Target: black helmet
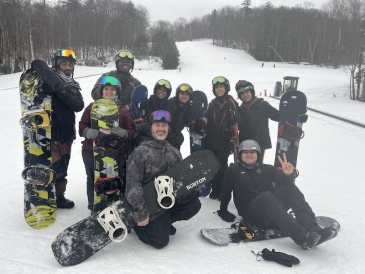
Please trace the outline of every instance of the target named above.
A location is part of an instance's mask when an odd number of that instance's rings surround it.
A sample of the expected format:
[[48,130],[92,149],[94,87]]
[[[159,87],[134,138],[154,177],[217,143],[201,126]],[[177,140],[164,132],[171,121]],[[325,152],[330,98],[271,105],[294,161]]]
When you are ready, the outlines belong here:
[[159,110],[152,112],[148,118],[148,124],[151,125],[155,122],[165,122],[169,124],[171,121],[171,115],[168,111],[164,110]]
[[187,92],[191,95],[193,91],[193,89],[190,85],[186,83],[183,83],[179,85],[176,90],[176,96],[178,96],[178,95],[181,91],[186,92]]
[[153,90],[153,94],[156,95],[156,90],[157,92],[158,87],[163,86],[167,89],[167,94],[166,99],[170,97],[172,88],[170,82],[164,79],[161,79],[157,81],[155,85]]
[[131,69],[133,70],[134,66],[134,57],[132,53],[128,50],[126,50],[122,49],[124,50],[119,50],[115,55],[115,62],[117,70],[118,70],[118,61],[123,58],[126,58],[131,60],[132,61],[132,65]]
[[218,76],[214,78],[213,78],[212,82],[213,88],[212,88],[214,95],[216,95],[215,90],[215,86],[219,84],[221,84],[225,85],[226,92],[227,94],[230,90],[230,85],[229,81],[226,77],[222,76]]
[[236,83],[235,88],[236,89],[238,98],[241,99],[240,94],[241,96],[241,93],[247,90],[249,90],[254,98],[255,94],[255,92],[254,85],[251,83],[245,80],[240,80]]
[[259,157],[261,150],[259,145],[256,141],[248,139],[241,142],[238,149],[239,159],[241,159],[241,155],[243,151],[256,151]]
[[121,82],[116,78],[112,76],[108,75],[104,75],[106,76],[102,76],[99,80],[100,88],[101,95],[102,94],[103,88],[108,85],[115,87],[117,92],[117,95],[120,95],[120,91],[122,90]]
[[51,62],[52,64],[52,68],[53,68],[57,69],[60,63],[66,61],[67,61],[71,62],[75,64],[76,62],[76,56],[74,51],[70,49],[58,49],[53,53]]

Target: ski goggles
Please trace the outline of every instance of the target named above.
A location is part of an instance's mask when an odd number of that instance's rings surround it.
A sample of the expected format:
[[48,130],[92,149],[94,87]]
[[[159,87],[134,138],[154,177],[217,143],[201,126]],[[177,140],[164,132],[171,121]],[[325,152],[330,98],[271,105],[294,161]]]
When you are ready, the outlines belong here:
[[169,81],[162,79],[160,79],[157,83],[157,85],[161,86],[165,86],[166,88],[171,90],[171,83]]
[[76,55],[74,51],[69,49],[62,49],[64,50],[60,50],[59,52],[56,52],[56,56],[63,57],[70,57],[70,56],[74,59],[76,59]]
[[183,84],[179,85],[177,89],[178,91],[187,92],[190,94],[193,92],[192,87],[190,85],[186,84]]
[[129,51],[126,50],[122,50],[120,51],[115,55],[121,58],[128,58],[132,59],[134,58],[133,54]]
[[121,85],[120,81],[116,78],[112,76],[102,76],[99,81],[100,85],[104,85],[108,84],[112,86],[118,86],[120,89]]
[[224,83],[229,84],[228,78],[227,80],[226,78],[222,76],[218,76],[218,77],[213,78],[212,83],[213,85],[221,83]]
[[152,121],[155,122],[171,122],[171,115],[168,111],[164,110],[157,110],[151,114],[152,116]]
[[241,93],[247,91],[254,90],[254,87],[251,85],[245,87],[241,87],[236,91],[239,93]]

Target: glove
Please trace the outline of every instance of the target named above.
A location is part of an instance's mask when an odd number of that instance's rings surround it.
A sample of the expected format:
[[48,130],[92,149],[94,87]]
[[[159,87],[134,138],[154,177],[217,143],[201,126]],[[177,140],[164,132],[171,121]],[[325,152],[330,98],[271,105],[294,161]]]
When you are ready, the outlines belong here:
[[54,87],[54,88],[56,92],[60,92],[64,93],[69,92],[76,93],[76,92],[81,90],[79,84],[75,82],[61,82]]
[[98,129],[86,128],[83,133],[83,136],[87,139],[93,139],[97,138],[99,134],[99,130]]
[[236,126],[234,125],[233,124],[229,130],[230,138],[231,141],[236,141],[238,138],[238,131]]
[[226,210],[225,211],[221,210],[218,210],[217,212],[218,214],[222,219],[223,220],[227,222],[234,222],[234,221],[236,217],[235,215]]
[[189,126],[189,131],[192,132],[197,132],[205,128],[206,128],[206,122],[201,118],[199,118],[192,122]]
[[266,260],[270,261],[274,261],[285,266],[292,267],[293,264],[298,264],[300,263],[299,259],[295,257],[281,252],[276,252],[273,248],[271,252],[266,248],[262,250],[262,257]]
[[127,137],[128,136],[126,130],[119,127],[115,127],[111,129],[110,132],[112,134],[118,135],[122,140],[125,140]]
[[144,133],[148,132],[148,124],[144,122],[140,123],[133,123],[133,127],[135,132]]

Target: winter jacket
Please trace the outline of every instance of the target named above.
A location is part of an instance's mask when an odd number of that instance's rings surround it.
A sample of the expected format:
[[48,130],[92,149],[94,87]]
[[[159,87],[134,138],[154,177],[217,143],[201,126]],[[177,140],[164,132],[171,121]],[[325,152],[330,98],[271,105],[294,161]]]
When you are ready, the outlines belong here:
[[286,176],[282,171],[271,165],[262,164],[258,164],[258,166],[253,169],[249,169],[245,167],[240,163],[238,163],[228,167],[226,171],[223,183],[223,188],[221,194],[221,202],[220,209],[225,212],[231,199],[231,193],[233,190],[233,200],[240,216],[243,216],[244,209],[256,196],[265,191],[269,191],[273,188],[273,183],[281,184],[285,184],[294,182],[294,177],[295,171],[291,176]]
[[172,113],[172,108],[173,108],[172,104],[170,100],[168,100],[168,97],[161,100],[155,95],[151,95],[148,99],[146,103],[146,109],[145,114],[147,118],[148,118],[151,113],[157,110],[165,110],[171,113]]
[[137,223],[144,220],[149,216],[149,212],[146,206],[142,186],[151,181],[164,172],[182,160],[182,156],[178,150],[170,145],[167,141],[146,140],[135,149],[129,157],[126,172],[126,187],[125,196],[128,202],[131,206],[134,212],[133,215],[133,220]]
[[268,121],[269,118],[275,121],[279,122],[279,111],[270,105],[268,102],[261,98],[254,97],[253,101],[248,105],[242,103],[239,109],[240,121],[238,125],[239,133],[239,141],[241,142],[247,139],[251,139],[257,141],[260,146],[261,150],[268,149],[272,147],[269,130]]
[[228,154],[232,153],[232,146],[230,140],[230,136],[229,131],[232,125],[235,125],[238,121],[239,118],[237,112],[238,105],[231,95],[227,95],[223,103],[220,103],[216,98],[211,101],[208,106],[207,115],[207,133],[203,141],[203,145],[205,149],[209,149],[213,151],[222,151]]
[[[119,100],[117,104],[118,105],[119,117],[119,127],[125,129],[128,135],[128,139],[130,139],[132,135],[132,122],[131,115],[124,105],[123,106]],[[90,103],[85,109],[79,122],[79,135],[84,138],[84,130],[87,128],[91,128],[91,110],[94,103]],[[88,155],[93,156],[93,144],[91,139],[85,139],[82,143],[82,153]],[[118,152],[118,157],[119,161],[124,160],[125,156],[125,151],[123,146]]]
[[121,82],[122,88],[120,94],[118,94],[119,98],[119,99],[122,103],[122,104],[126,106],[130,104],[131,100],[132,93],[135,87],[141,85],[141,82],[137,79],[133,77],[130,73],[122,72],[121,72],[117,70],[114,70],[109,72],[102,75],[98,80],[94,86],[92,90],[91,95],[94,100],[95,101],[102,98],[102,95],[99,82],[101,77],[108,75],[112,76],[116,78]]
[[179,97],[173,97],[168,100],[171,107],[171,111],[172,121],[170,124],[170,132],[167,140],[170,144],[174,146],[177,145],[179,146],[183,144],[184,140],[184,135],[183,137],[182,131],[184,127],[188,125],[188,118],[187,113],[188,103],[186,104],[182,104],[178,98]]
[[[53,142],[56,141],[71,144],[76,137],[75,120],[75,112],[81,111],[84,107],[84,101],[79,89],[75,87],[71,87],[63,92],[58,91],[54,88],[63,81],[61,77],[57,75],[56,71],[48,67],[48,66],[43,60],[34,60],[31,64],[31,68],[35,69],[40,77],[44,80],[43,87],[42,87],[45,93],[52,95],[52,123],[51,138]],[[72,79],[72,82],[78,85],[78,83]]]

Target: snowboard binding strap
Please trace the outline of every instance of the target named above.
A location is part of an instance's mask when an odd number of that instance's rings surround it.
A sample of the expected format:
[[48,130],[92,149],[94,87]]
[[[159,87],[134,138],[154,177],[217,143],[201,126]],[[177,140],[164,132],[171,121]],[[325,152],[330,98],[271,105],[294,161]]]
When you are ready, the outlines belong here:
[[279,132],[280,136],[287,137],[294,140],[298,140],[302,139],[305,135],[303,130],[299,127],[292,125],[287,122],[284,122],[279,128]]
[[174,181],[172,177],[161,175],[156,178],[154,182],[155,187],[157,192],[157,201],[161,208],[166,209],[172,208],[175,202],[175,195],[173,191],[173,185]]
[[122,186],[122,182],[120,178],[118,177],[115,177],[111,178],[99,178],[94,184],[94,189],[96,194],[101,195],[111,195],[121,190]]
[[105,134],[101,132],[100,132],[98,136],[95,141],[95,145],[98,147],[102,147],[109,150],[119,150],[123,145],[123,140],[119,136],[112,134]]
[[116,209],[112,207],[108,207],[99,213],[97,219],[99,223],[107,233],[109,238],[114,242],[122,242],[127,237],[128,233],[127,227],[125,225],[120,218],[118,213]]
[[38,129],[41,128],[50,127],[51,125],[52,118],[51,117],[51,110],[47,110],[41,109],[39,110],[33,111],[25,113],[24,114],[19,123],[22,128],[22,129],[27,130],[33,131]]
[[23,170],[22,175],[23,179],[27,181],[27,183],[35,185],[47,186],[52,183],[56,175],[55,171],[49,168],[40,166],[33,165],[27,167]]

